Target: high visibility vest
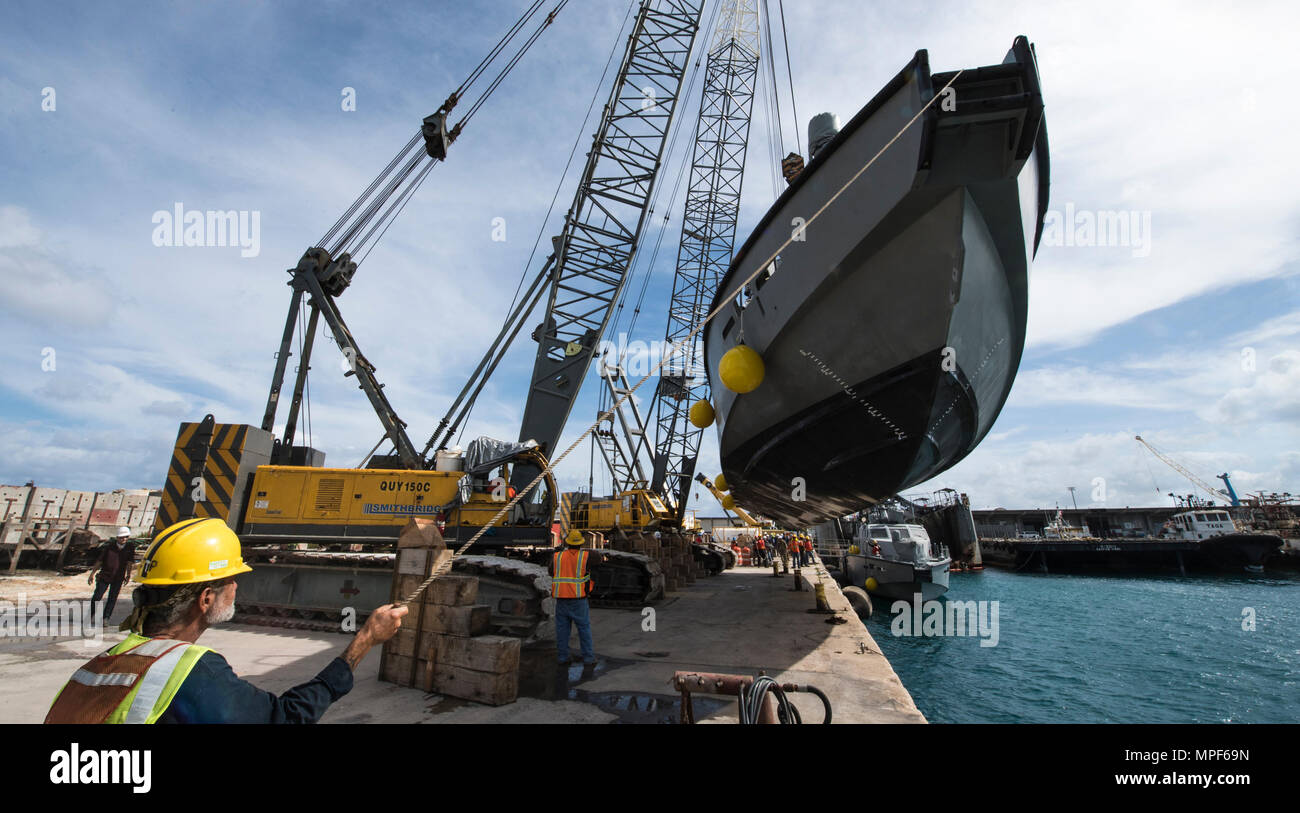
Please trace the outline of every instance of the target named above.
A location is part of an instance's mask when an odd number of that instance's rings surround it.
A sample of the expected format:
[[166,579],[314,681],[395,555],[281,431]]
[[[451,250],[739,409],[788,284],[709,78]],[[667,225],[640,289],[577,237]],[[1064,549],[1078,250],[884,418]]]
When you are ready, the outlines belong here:
[[556,598],[584,598],[589,594],[590,578],[587,571],[588,567],[589,551],[581,549],[575,550],[570,549],[553,553],[552,566],[552,595]]
[[760,550],[766,550],[766,541],[760,538],[757,542],[757,548]]
[[123,641],[88,662],[76,672],[56,697],[44,721],[48,724],[153,723],[165,712],[188,675],[208,648],[173,639],[153,639],[132,633]]

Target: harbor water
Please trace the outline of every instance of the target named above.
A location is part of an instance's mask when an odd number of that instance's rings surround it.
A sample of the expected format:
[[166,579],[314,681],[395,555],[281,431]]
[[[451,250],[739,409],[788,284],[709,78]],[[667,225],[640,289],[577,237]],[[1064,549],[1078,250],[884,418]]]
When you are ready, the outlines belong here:
[[938,723],[1217,723],[1300,723],[1300,574],[1283,572],[1262,575],[1138,576],[1028,574],[990,568],[980,573],[954,574],[945,601],[984,602],[985,620],[991,621],[996,604],[996,637],[966,629],[966,634],[894,636],[893,630],[905,628],[891,611],[892,602],[878,599],[869,630],[928,720]]

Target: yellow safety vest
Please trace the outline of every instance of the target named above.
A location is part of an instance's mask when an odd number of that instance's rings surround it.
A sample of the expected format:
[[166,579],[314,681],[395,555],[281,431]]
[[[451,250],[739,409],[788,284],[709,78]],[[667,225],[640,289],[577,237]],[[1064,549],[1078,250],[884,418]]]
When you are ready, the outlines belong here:
[[179,689],[202,655],[211,650],[188,642],[171,639],[152,639],[133,633],[123,641],[86,663],[58,693],[44,722],[85,724],[106,723],[154,723],[166,711]]
[[558,598],[584,598],[588,595],[590,578],[587,572],[588,550],[561,550],[553,555],[552,566],[552,596]]

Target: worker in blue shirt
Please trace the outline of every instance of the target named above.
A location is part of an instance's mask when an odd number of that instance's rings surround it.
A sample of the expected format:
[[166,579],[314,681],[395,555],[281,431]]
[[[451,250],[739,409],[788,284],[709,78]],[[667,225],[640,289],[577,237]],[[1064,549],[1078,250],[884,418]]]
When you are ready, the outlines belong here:
[[54,723],[316,723],[331,704],[352,690],[354,670],[372,646],[385,642],[396,633],[407,608],[387,605],[377,608],[344,651],[310,681],[277,696],[240,679],[221,655],[196,643],[206,628],[233,618],[237,575],[252,570],[242,560],[239,538],[220,519],[188,519],[168,527],[153,540],[141,564],[140,584],[133,596],[134,610],[120,628],[132,632],[126,639],[79,668],[56,698],[44,722]]

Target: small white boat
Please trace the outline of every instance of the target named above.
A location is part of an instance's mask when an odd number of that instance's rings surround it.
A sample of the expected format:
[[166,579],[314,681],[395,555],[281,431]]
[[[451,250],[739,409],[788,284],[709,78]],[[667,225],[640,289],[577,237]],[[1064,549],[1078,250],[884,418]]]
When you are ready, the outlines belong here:
[[924,601],[936,599],[948,591],[951,560],[944,545],[934,545],[923,526],[915,524],[867,524],[859,527],[852,546],[844,558],[846,583],[862,587],[875,595],[898,600],[911,600],[918,592]]

